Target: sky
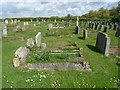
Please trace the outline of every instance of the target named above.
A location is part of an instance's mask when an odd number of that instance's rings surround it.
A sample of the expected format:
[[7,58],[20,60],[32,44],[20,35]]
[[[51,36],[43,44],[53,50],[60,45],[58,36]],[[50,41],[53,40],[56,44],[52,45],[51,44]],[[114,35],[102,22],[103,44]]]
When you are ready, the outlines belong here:
[[118,5],[119,0],[81,0],[83,1],[79,0],[1,0],[0,3],[0,18],[13,18],[30,17],[43,17],[60,16],[58,17],[67,16],[65,15],[70,14],[74,16],[80,16],[89,12],[89,10],[98,10],[102,7],[109,9],[114,8],[112,7],[117,7]]

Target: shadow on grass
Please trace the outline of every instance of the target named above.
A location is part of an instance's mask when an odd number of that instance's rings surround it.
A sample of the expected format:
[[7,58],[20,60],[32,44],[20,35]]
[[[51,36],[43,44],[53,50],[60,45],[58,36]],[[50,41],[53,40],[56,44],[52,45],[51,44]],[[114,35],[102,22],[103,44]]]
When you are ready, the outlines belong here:
[[100,52],[95,46],[94,46],[87,44],[86,46],[93,51],[101,53]]
[[85,38],[83,37],[79,37],[77,38],[85,40]]

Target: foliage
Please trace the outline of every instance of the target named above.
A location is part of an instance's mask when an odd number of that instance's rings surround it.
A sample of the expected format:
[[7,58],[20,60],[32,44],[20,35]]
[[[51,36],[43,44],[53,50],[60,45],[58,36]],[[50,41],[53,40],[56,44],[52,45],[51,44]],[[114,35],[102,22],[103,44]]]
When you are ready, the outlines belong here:
[[40,52],[38,50],[35,54],[35,60],[42,62],[43,61],[49,61],[50,60],[50,56],[48,52],[44,51]]

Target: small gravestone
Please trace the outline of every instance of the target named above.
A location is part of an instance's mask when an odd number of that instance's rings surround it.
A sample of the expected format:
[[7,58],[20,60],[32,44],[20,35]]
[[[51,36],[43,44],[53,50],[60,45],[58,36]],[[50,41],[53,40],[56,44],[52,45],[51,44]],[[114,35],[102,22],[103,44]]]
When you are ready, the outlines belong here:
[[24,23],[24,27],[26,25],[25,21]]
[[27,21],[26,23],[27,27],[29,24]]
[[32,18],[31,21],[32,23]]
[[7,29],[5,27],[3,30],[3,34],[2,32],[3,36],[3,37],[7,37]]
[[49,29],[50,31],[53,27],[53,25],[51,24],[49,24]]
[[25,31],[26,30],[25,26],[22,26],[22,31]]
[[89,23],[89,29],[91,29],[91,27],[92,23]]
[[83,30],[83,38],[87,38],[87,30]]
[[46,44],[44,43],[41,44],[41,49],[45,49],[46,48]]
[[8,20],[5,20],[5,23],[8,24]]
[[100,25],[99,30],[102,30],[103,26],[104,25]]
[[115,24],[114,23],[114,27],[113,30],[117,30],[117,26],[119,25]]
[[106,34],[99,32],[97,36],[96,44],[96,48],[101,52],[107,56],[109,55],[109,49],[110,43],[110,39],[107,34]]
[[120,25],[117,29],[116,34],[115,32],[115,37],[120,37]]
[[34,28],[36,25],[37,24],[33,24]]
[[34,42],[33,38],[29,38],[31,39],[27,39],[27,46],[32,48],[34,46]]
[[106,26],[105,25],[104,30],[105,31],[102,31],[107,33],[108,27]]
[[112,29],[113,26],[110,22],[109,29]]
[[41,43],[41,32],[40,32],[36,35],[35,39],[36,41],[36,45],[39,47]]

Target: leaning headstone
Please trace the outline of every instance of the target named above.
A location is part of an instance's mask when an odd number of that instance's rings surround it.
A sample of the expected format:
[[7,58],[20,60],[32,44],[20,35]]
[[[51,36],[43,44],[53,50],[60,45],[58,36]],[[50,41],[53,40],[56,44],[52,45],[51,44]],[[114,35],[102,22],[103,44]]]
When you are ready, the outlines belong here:
[[32,48],[34,46],[34,42],[33,38],[29,38],[31,39],[27,39],[27,46]]
[[87,38],[87,30],[83,30],[83,38]]
[[99,28],[99,30],[102,30],[103,26],[104,25],[100,25]]
[[96,48],[101,52],[107,56],[109,55],[109,49],[110,43],[110,39],[107,34],[106,34],[99,32],[97,36],[96,44]]
[[20,60],[18,61],[25,62],[29,55],[30,51],[27,47],[21,47],[17,49],[15,53],[15,58],[18,58]]
[[46,44],[44,43],[41,44],[41,49],[45,49],[46,48]]
[[116,34],[115,32],[115,37],[120,37],[120,25],[117,29]]
[[108,33],[107,32],[108,28],[106,25],[104,28],[104,32]]
[[53,24],[49,24],[49,30],[51,30],[53,26],[51,25]]
[[114,27],[113,30],[117,30],[117,26],[119,25],[115,24],[114,23]]
[[36,35],[35,39],[36,41],[36,45],[39,47],[41,43],[41,32],[40,32]]

